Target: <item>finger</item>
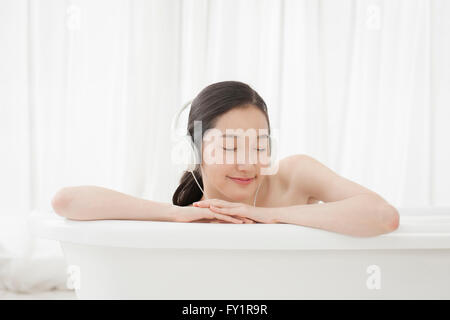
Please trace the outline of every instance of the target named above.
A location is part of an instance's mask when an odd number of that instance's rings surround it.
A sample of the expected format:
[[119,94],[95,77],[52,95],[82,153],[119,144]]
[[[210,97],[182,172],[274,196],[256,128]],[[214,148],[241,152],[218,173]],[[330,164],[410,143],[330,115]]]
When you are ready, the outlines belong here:
[[230,213],[230,208],[227,208],[221,207],[211,204],[209,208],[215,210],[217,212],[226,213]]
[[215,212],[213,212],[213,218],[217,218],[223,220],[234,223],[242,224],[243,222],[242,220],[235,218],[234,218],[230,216]]
[[229,202],[224,200],[216,199],[207,199],[205,200],[204,200],[196,202],[193,203],[193,206],[200,207],[208,207],[211,205],[215,205],[219,207],[234,207],[238,205],[239,205],[239,203]]
[[204,203],[210,203],[211,201],[215,201],[220,200],[215,198],[211,198],[209,199],[199,200],[194,202],[193,204]]
[[254,223],[254,221],[250,219],[243,217],[239,217],[243,220],[244,220],[245,223]]
[[237,216],[242,219],[243,217],[240,216],[239,212],[235,212],[234,213],[233,208],[227,207],[229,208],[225,208],[217,207],[213,205],[212,205],[208,208],[211,210],[214,212],[215,212],[231,216]]
[[[214,204],[219,205],[219,201],[216,199],[206,199],[208,200],[204,200],[196,202],[193,203],[193,206],[200,207],[208,207],[212,204]],[[224,205],[223,202],[222,205]]]
[[242,221],[243,221],[243,223],[249,224],[247,223],[252,223],[252,220],[246,218],[233,215],[231,215],[233,218],[238,219]]
[[208,203],[201,201],[199,202],[194,202],[193,205],[195,207],[209,207],[209,203]]
[[210,219],[214,219],[215,218],[230,222],[235,223],[244,223],[243,221],[237,218],[235,218],[231,216],[224,214],[223,214],[219,212],[209,211],[211,212],[211,216],[209,216]]
[[196,220],[192,220],[191,222],[199,223],[203,223],[210,222],[210,220],[208,219],[200,219]]
[[221,213],[233,216],[234,217],[241,220],[245,223],[253,223],[256,222],[248,218],[241,216],[240,217],[238,212],[233,212],[231,208],[222,208],[211,205],[209,208],[211,210],[218,213]]
[[231,222],[221,220],[216,218],[209,219],[205,218],[205,219],[194,220],[190,222],[201,223],[229,223]]

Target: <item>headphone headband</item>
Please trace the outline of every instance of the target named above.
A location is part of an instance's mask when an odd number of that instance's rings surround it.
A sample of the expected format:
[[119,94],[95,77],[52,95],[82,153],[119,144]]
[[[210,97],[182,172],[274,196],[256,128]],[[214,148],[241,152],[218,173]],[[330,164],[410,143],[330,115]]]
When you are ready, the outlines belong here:
[[[184,170],[190,172],[199,188],[202,192],[207,199],[206,193],[205,195],[203,188],[200,185],[195,176],[194,171],[196,167],[198,160],[198,156],[197,149],[194,143],[190,140],[183,140],[186,146],[189,160],[189,162]],[[172,121],[171,128],[172,134],[179,136],[177,132],[176,133],[178,122],[182,112],[191,105],[193,100],[189,100],[189,101],[185,103],[181,109],[177,112]],[[183,138],[191,138],[187,131],[183,136]]]
[[183,111],[190,106],[193,100],[192,99],[188,101],[187,101],[179,111],[177,112],[172,121],[171,128],[172,133],[178,134],[176,132],[179,119]]

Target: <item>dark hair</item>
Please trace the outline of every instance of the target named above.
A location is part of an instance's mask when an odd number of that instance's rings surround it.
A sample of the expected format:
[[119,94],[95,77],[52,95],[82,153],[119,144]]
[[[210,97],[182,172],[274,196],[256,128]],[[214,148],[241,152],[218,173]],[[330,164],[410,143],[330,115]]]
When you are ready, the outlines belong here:
[[[246,105],[253,105],[262,111],[267,119],[269,137],[270,135],[270,124],[266,104],[259,94],[248,85],[238,81],[224,81],[212,84],[204,88],[195,98],[192,102],[189,115],[187,129],[189,135],[194,143],[193,134],[194,136],[194,121],[202,121],[202,138],[207,129],[214,128],[219,116],[234,108],[243,107]],[[187,206],[201,199],[202,193],[195,181],[190,171],[185,171],[180,180],[180,184],[174,193],[172,199],[172,204],[180,206]],[[199,164],[198,164],[193,172],[197,180],[204,190]],[[197,141],[196,147],[201,153],[201,146],[199,146]]]

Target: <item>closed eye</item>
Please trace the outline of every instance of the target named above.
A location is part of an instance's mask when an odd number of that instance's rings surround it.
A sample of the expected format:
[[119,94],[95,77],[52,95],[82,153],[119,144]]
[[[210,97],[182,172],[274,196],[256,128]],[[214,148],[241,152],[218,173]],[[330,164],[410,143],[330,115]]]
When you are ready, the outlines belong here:
[[[227,148],[223,148],[223,150],[230,151],[236,151],[236,148],[229,149]],[[261,148],[261,149],[256,148],[257,151],[262,151],[267,150],[265,148]]]

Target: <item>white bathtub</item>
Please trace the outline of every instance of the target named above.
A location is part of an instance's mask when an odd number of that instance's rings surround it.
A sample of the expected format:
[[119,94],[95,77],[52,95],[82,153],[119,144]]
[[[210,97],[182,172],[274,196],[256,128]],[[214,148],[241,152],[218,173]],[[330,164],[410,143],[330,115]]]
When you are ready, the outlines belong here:
[[300,299],[450,299],[450,208],[400,208],[400,227],[393,233],[368,238],[352,237],[317,229],[287,224],[219,224],[116,220],[74,221],[57,216],[33,212],[29,217],[29,224],[35,236],[59,241],[69,268],[77,297],[81,299]]

